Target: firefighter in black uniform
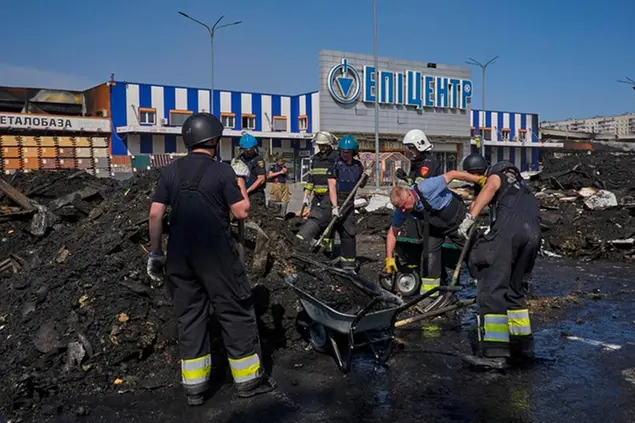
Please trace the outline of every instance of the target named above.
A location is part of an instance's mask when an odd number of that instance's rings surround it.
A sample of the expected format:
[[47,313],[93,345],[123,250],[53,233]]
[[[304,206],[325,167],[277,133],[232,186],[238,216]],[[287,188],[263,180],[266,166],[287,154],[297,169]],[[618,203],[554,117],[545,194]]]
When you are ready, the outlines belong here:
[[261,209],[265,207],[266,201],[265,189],[266,187],[266,176],[265,161],[258,152],[258,144],[256,138],[249,133],[245,133],[241,138],[239,142],[239,147],[241,150],[239,157],[248,167],[250,171],[250,176],[246,183],[247,191],[252,207],[252,212],[255,209]]
[[[183,139],[190,152],[186,156],[163,168],[152,202],[149,218],[150,246],[147,272],[153,280],[161,279],[164,265],[178,323],[178,341],[181,360],[182,383],[190,405],[203,404],[203,393],[207,390],[212,365],[208,327],[210,304],[223,330],[223,337],[237,394],[243,398],[273,390],[276,382],[264,375],[256,320],[251,298],[251,288],[230,227],[230,212],[237,219],[247,219],[250,204],[243,181],[237,178],[237,173],[228,165],[214,159],[224,125],[214,116],[206,112],[191,115],[184,123],[182,129]],[[171,208],[167,260],[162,251],[162,218],[168,204]],[[240,176],[248,176],[245,164],[237,163],[236,168]]]
[[409,175],[406,176],[404,171],[399,168],[397,176],[401,179],[407,179],[409,185],[413,185],[427,178],[441,175],[443,172],[439,162],[432,154],[433,144],[430,143],[425,133],[421,130],[417,129],[412,129],[404,137],[402,142],[408,150],[411,163]]
[[479,355],[464,357],[468,363],[495,368],[503,368],[508,365],[507,358],[523,360],[533,358],[533,340],[528,309],[525,302],[526,288],[523,279],[531,273],[540,247],[541,239],[539,204],[516,167],[507,160],[488,168],[486,185],[473,203],[460,228],[461,234],[466,234],[485,206],[491,204],[495,217],[487,233],[478,237],[470,254],[469,265],[472,276],[478,278],[478,292],[477,297],[479,308],[478,322]]
[[[329,191],[327,174],[331,169],[337,158],[338,154],[332,147],[335,142],[333,135],[325,131],[320,131],[313,137],[312,142],[319,147],[319,152],[314,155],[311,160],[311,169],[305,189],[303,204],[306,208],[310,206],[310,214],[306,223],[301,227],[296,236],[300,239],[309,242],[318,237],[327,227],[331,219],[331,203],[328,196]],[[332,251],[332,237],[330,236],[323,240],[323,245],[327,251]],[[313,199],[309,201],[310,194],[313,193]]]
[[[345,208],[340,209],[348,196],[353,190],[360,179],[364,174],[364,167],[361,162],[355,158],[359,148],[358,143],[352,135],[345,135],[339,140],[338,147],[340,156],[328,173],[329,198],[332,206],[332,216],[337,218],[334,228],[340,237],[341,247],[339,262],[343,270],[355,271],[357,266],[356,259],[356,240],[357,228],[354,211],[354,201],[350,202]],[[362,183],[361,187],[366,184]]]

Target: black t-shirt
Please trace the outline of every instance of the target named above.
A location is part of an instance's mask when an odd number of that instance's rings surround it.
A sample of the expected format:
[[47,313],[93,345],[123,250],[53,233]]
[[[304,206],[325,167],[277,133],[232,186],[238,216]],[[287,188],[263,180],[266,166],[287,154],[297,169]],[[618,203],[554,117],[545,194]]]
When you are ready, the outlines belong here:
[[[181,182],[179,178],[177,166],[178,161],[185,160],[187,165],[182,167],[185,171],[183,177],[191,179],[198,168],[203,165],[208,167],[200,182],[199,189],[212,201],[214,208],[218,211],[217,215],[227,219],[229,225],[229,207],[244,199],[236,182],[236,175],[231,166],[215,160],[212,156],[204,153],[191,153],[163,168],[152,201],[163,204],[173,206],[177,198]],[[202,208],[201,213],[207,213]]]
[[[243,153],[239,157],[248,167],[250,171],[250,176],[246,183],[246,187],[249,188],[256,180],[258,176],[265,176],[266,172],[264,159],[258,154],[257,154],[250,158],[246,158]],[[265,183],[259,186],[255,191],[264,191],[266,184],[266,178]]]

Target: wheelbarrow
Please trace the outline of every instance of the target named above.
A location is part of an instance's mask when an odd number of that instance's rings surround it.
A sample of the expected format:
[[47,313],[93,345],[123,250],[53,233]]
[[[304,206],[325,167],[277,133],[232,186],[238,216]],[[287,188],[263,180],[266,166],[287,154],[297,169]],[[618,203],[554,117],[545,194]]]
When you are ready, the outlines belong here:
[[[410,297],[419,293],[422,281],[419,272],[419,258],[421,254],[421,247],[422,241],[418,239],[402,236],[398,236],[395,251],[395,256],[399,270],[391,276],[383,275],[379,280],[382,287],[391,292],[398,293],[405,297]],[[448,275],[447,268],[455,268],[458,263],[458,257],[461,252],[460,248],[449,242],[445,242],[442,247],[442,271],[441,280],[446,281],[450,275]],[[411,262],[418,264],[415,266],[407,266],[403,262]]]
[[[422,300],[437,292],[459,291],[461,288],[457,286],[437,287],[406,302],[388,291],[378,288],[382,295],[375,296],[368,304],[355,314],[344,313],[337,311],[318,299],[296,286],[297,275],[292,274],[284,278],[285,282],[294,290],[309,318],[309,341],[312,348],[317,352],[326,353],[329,345],[333,351],[338,368],[345,374],[350,370],[354,350],[364,347],[369,346],[379,364],[385,364],[392,355],[395,345],[395,324],[400,313],[414,306]],[[345,347],[341,349],[335,338],[337,334],[344,335],[347,341]],[[392,303],[390,307],[377,311],[373,311],[374,307],[381,302]],[[430,313],[430,318],[435,314]]]

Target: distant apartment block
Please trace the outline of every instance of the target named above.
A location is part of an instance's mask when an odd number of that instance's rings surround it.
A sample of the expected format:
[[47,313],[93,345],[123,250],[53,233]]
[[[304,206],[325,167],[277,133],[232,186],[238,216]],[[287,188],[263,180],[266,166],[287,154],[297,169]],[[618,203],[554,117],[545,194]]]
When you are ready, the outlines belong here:
[[630,135],[635,133],[635,113],[631,113],[615,116],[606,116],[581,119],[572,119],[561,121],[542,122],[540,126],[543,129],[552,129],[575,132],[581,132],[601,134]]

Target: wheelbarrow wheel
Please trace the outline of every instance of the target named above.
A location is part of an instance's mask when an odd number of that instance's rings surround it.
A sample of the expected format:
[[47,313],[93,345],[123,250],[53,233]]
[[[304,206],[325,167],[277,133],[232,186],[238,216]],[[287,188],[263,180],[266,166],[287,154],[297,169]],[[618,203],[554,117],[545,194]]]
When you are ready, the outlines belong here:
[[414,295],[419,294],[421,287],[422,282],[420,278],[417,273],[413,272],[399,274],[395,281],[395,285],[394,289],[398,292],[404,297],[410,297]]
[[327,349],[329,343],[329,339],[328,335],[327,330],[323,325],[318,323],[312,322],[309,327],[309,342],[312,348],[317,352],[321,353],[325,353]]
[[382,288],[390,292],[394,292],[393,289],[394,289],[393,284],[393,279],[392,275],[388,274],[380,274],[379,281]]

